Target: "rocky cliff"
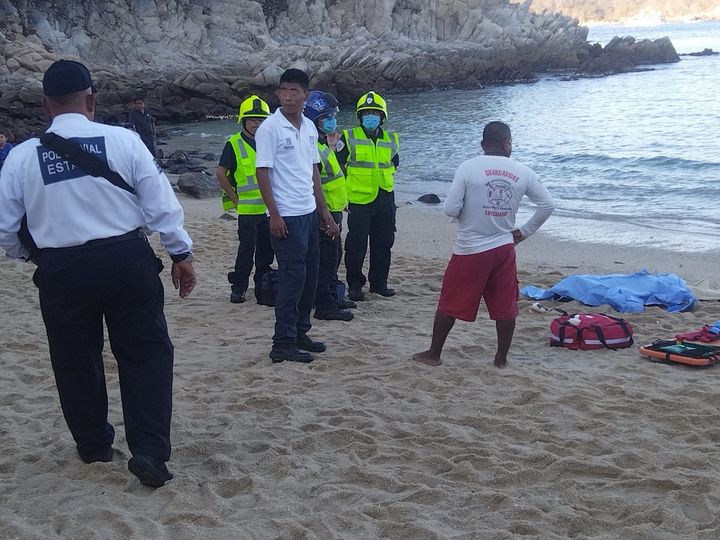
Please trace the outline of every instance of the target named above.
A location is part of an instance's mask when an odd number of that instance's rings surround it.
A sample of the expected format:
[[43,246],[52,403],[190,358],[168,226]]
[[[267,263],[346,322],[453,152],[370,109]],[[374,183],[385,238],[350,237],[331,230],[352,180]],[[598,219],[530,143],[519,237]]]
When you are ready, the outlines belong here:
[[552,69],[576,69],[590,57],[586,28],[562,14],[537,14],[531,11],[529,2],[518,4],[505,0],[331,0],[135,0],[65,1],[0,0],[0,128],[9,131],[11,138],[21,137],[42,125],[40,75],[53,60],[63,57],[80,59],[90,66],[100,92],[100,114],[111,121],[120,119],[133,95],[140,93],[160,120],[177,120],[232,113],[246,94],[256,91],[269,98],[284,68],[299,67],[310,72],[314,86],[334,91],[345,102],[368,90],[410,90],[457,85],[464,86],[531,79],[534,72]]
[[637,0],[631,2],[627,0],[532,0],[532,9],[538,11],[560,12],[578,18],[581,23],[599,22],[652,21],[677,21],[698,19],[711,20],[720,19],[720,0]]

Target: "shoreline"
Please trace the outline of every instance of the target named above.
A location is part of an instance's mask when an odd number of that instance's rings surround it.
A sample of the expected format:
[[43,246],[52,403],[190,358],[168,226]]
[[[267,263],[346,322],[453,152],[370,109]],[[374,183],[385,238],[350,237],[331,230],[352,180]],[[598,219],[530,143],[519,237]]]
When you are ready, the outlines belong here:
[[[519,267],[553,270],[566,269],[572,273],[628,273],[646,269],[651,272],[664,273],[675,273],[682,277],[692,286],[705,286],[711,284],[720,291],[720,282],[714,269],[719,257],[713,252],[690,253],[677,250],[638,246],[625,246],[609,243],[555,239],[542,229],[516,247]],[[401,224],[409,230],[420,230],[435,213],[438,219],[432,219],[432,226],[423,231],[423,239],[430,241],[430,258],[449,257],[454,239],[455,225],[442,212],[441,208],[424,208],[414,204],[400,207],[397,214],[402,218]],[[420,245],[412,235],[404,237],[399,229],[395,248],[407,255],[414,253],[422,257],[426,256],[426,245]],[[692,255],[692,261],[687,260],[688,255]]]
[[[588,242],[555,239],[541,228],[538,232],[517,246],[518,270],[524,273],[561,274],[565,277],[574,274],[587,274],[631,273],[645,269],[653,273],[673,273],[684,279],[697,295],[706,298],[720,298],[720,280],[716,272],[719,257],[713,252],[690,253],[676,250],[639,246],[622,246],[608,243]],[[444,265],[450,258],[455,237],[456,225],[442,212],[441,205],[430,207],[415,203],[400,205],[397,210],[397,230],[393,256],[420,258]],[[222,214],[219,199],[194,199],[183,194],[177,195],[190,215],[201,215],[206,220],[219,219]],[[394,281],[391,268],[390,282]]]

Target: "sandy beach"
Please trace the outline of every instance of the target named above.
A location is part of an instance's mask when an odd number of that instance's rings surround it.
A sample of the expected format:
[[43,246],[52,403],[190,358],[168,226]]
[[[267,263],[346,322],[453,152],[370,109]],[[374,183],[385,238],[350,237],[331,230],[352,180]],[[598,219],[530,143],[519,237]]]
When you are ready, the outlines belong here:
[[[273,310],[253,303],[229,304],[226,276],[234,260],[237,230],[233,220],[222,219],[219,201],[196,201],[180,195],[195,248],[199,284],[189,299],[178,299],[165,270],[167,317],[176,351],[172,458],[168,465],[176,478],[157,491],[145,487],[129,472],[115,360],[105,346],[111,422],[117,430],[113,463],[85,465],[79,459],[59,407],[31,266],[0,260],[0,363],[0,538],[111,538],[456,539],[538,538],[713,539],[720,537],[720,395],[717,390],[718,370],[650,363],[636,349],[579,352],[548,347],[547,331],[554,314],[530,312],[531,300],[522,299],[514,344],[505,371],[492,366],[496,330],[482,307],[477,323],[458,323],[448,339],[442,367],[434,368],[410,361],[411,354],[427,348],[443,272],[452,246],[455,226],[437,210],[411,205],[400,208],[390,281],[399,294],[391,299],[371,294],[351,322],[319,321],[310,333],[329,346],[311,365],[272,364],[268,357],[274,320]],[[720,318],[718,254],[685,254],[557,241],[540,233],[517,247],[521,285],[549,286],[570,274],[651,271],[678,273],[703,297],[694,313],[671,313],[657,307],[623,317],[634,325],[637,344],[697,329]],[[566,311],[610,311],[571,303],[562,305]]]

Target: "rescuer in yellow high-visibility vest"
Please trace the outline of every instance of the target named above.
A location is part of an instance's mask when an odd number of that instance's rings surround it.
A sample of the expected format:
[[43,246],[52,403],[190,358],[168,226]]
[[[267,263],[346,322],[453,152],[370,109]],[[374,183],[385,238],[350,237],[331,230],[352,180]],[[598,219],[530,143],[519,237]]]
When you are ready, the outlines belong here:
[[242,124],[242,131],[231,136],[226,143],[216,173],[216,177],[223,191],[222,201],[224,210],[237,213],[239,246],[237,252],[234,270],[227,275],[231,286],[230,301],[234,303],[245,303],[250,274],[255,264],[255,273],[254,278],[256,300],[260,303],[260,287],[263,275],[271,270],[274,254],[270,238],[267,210],[258,187],[255,171],[255,132],[264,119],[270,115],[269,105],[257,96],[252,95],[241,103],[238,116],[238,123]]
[[[345,172],[348,201],[348,232],[345,242],[345,266],[350,300],[361,301],[366,299],[362,289],[368,280],[370,292],[386,297],[395,296],[395,291],[388,287],[388,278],[395,233],[394,173],[399,164],[399,137],[396,131],[385,130],[381,127],[388,116],[386,101],[376,92],[370,91],[358,99],[356,110],[359,125],[342,133],[341,142],[344,147],[337,150],[336,155]],[[370,238],[370,259],[368,277],[362,271],[368,245]]]
[[[338,102],[333,94],[320,91],[311,91],[305,103],[304,115],[315,123],[318,133],[318,152],[321,160],[318,166],[323,194],[329,210],[340,230],[342,226],[342,212],[348,205],[345,177],[334,151],[334,144],[329,144],[328,136],[335,136],[337,126],[336,115],[339,111]],[[323,320],[335,320],[350,321],[355,315],[346,308],[356,307],[356,303],[347,301],[339,292],[344,290],[344,284],[338,280],[338,270],[342,254],[342,241],[339,233],[335,238],[328,237],[323,230],[319,230],[319,264],[318,279],[315,298],[315,318]]]

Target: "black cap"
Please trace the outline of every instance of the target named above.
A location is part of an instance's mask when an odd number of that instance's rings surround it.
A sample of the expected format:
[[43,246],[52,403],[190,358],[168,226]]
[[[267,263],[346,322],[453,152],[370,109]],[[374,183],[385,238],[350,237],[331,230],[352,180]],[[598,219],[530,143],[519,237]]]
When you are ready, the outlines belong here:
[[43,78],[43,92],[45,96],[61,96],[79,92],[91,87],[93,93],[97,93],[89,71],[82,63],[75,61],[62,59],[53,63],[46,71]]

